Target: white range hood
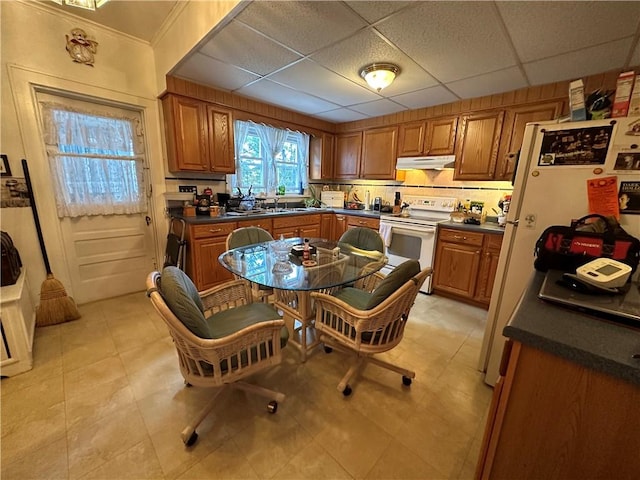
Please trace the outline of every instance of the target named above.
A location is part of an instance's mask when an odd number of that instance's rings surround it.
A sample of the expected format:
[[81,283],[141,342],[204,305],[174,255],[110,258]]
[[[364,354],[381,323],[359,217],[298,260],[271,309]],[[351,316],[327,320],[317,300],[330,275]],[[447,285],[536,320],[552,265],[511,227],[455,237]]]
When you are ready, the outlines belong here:
[[447,155],[445,156],[432,156],[410,157],[401,157],[397,159],[396,169],[399,170],[420,169],[425,170],[431,170],[454,169],[455,155]]

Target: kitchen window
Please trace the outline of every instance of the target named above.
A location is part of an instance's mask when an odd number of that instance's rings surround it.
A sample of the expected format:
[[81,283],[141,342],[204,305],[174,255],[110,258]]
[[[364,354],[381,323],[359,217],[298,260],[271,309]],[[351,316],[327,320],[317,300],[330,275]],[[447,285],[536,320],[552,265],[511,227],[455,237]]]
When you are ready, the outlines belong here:
[[234,191],[239,188],[246,193],[250,187],[253,194],[273,195],[284,186],[285,194],[303,194],[305,189],[308,185],[308,166],[309,134],[243,121],[234,122],[236,161],[236,174],[231,176],[231,185]]
[[75,217],[89,215],[103,215],[139,213],[147,211],[144,177],[144,140],[139,113],[55,96],[40,94],[42,113],[44,140],[55,192],[58,217]]

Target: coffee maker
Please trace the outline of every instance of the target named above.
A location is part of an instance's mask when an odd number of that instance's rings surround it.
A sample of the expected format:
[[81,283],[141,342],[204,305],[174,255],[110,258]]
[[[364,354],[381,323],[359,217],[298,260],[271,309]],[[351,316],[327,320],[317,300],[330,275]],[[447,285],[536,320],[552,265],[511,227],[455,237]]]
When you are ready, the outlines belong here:
[[376,197],[374,198],[373,209],[375,211],[380,211],[382,206],[382,197]]

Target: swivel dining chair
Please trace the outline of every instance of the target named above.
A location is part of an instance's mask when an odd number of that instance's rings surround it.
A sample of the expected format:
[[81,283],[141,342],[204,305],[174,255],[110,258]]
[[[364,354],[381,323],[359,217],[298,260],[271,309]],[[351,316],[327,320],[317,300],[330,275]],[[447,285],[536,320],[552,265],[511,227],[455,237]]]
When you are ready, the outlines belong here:
[[[355,227],[347,230],[339,239],[339,243],[343,244],[347,244],[355,249],[359,249],[364,251],[363,253],[373,256],[372,254],[379,252],[380,256],[385,252],[384,242],[379,233],[372,229],[365,227]],[[370,275],[366,275],[366,270],[363,274],[362,279],[358,280],[354,286],[357,288],[363,288],[370,291],[375,287],[376,277]],[[381,278],[379,274],[376,278]]]
[[[226,239],[226,250],[252,245],[257,243],[266,242],[274,240],[271,234],[266,230],[259,227],[250,226],[252,227],[242,227],[230,232]],[[259,300],[264,302],[268,302],[273,293],[273,289],[259,284],[251,283],[251,289],[254,296]],[[236,279],[240,278],[236,276]]]
[[254,301],[248,285],[244,281],[235,280],[199,293],[187,275],[175,266],[167,266],[162,273],[154,271],[147,278],[147,294],[156,310],[167,326],[177,351],[180,370],[187,386],[206,387],[219,387],[206,407],[182,430],[181,437],[186,446],[192,446],[198,438],[196,429],[214,407],[220,393],[228,387],[242,390],[269,398],[268,411],[275,414],[279,403],[285,399],[284,394],[259,386],[246,383],[240,380],[281,363],[281,348],[287,344],[288,331],[283,320],[274,308],[264,303]]
[[409,260],[400,265],[384,278],[377,277],[378,284],[372,292],[352,287],[346,287],[331,295],[315,292],[311,293],[316,309],[315,327],[319,335],[319,339],[325,346],[325,351],[329,352],[334,349],[352,354],[355,360],[336,388],[346,396],[353,392],[349,383],[368,362],[401,374],[404,386],[409,386],[416,373],[373,356],[391,350],[400,343],[410,312],[420,288],[424,282],[431,274],[431,268],[420,269],[419,261]]

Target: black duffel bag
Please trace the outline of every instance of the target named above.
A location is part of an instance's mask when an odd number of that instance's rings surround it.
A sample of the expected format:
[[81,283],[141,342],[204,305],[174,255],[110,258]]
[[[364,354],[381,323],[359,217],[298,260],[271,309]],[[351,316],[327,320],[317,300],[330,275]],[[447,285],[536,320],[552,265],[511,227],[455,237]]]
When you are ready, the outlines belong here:
[[[634,273],[640,261],[640,240],[626,233],[614,218],[595,214],[582,217],[568,226],[551,226],[546,228],[536,243],[534,267],[538,270],[545,272],[549,269],[558,270],[574,274],[577,268],[597,258],[609,258],[629,265]],[[590,219],[596,219],[596,222],[586,223]]]

